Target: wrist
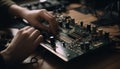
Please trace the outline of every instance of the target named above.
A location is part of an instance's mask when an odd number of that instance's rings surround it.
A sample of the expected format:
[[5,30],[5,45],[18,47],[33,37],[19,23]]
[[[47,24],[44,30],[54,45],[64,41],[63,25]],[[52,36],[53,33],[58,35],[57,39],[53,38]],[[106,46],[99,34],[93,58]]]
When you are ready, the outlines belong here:
[[5,62],[5,63],[9,63],[10,61],[10,57],[9,53],[5,50],[1,51],[0,53],[2,56]]

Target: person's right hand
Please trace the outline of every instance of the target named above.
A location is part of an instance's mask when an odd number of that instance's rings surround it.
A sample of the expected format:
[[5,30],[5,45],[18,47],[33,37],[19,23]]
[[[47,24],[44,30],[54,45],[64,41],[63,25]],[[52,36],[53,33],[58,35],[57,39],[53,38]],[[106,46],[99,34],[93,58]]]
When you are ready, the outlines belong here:
[[[58,26],[55,16],[49,12],[45,9],[30,10],[22,7],[15,4],[14,4],[12,5],[11,5],[9,9],[9,13],[14,16],[23,18],[23,19],[27,20],[27,22],[31,25],[41,29],[49,32],[53,34],[54,35],[56,35],[58,27]],[[40,22],[41,19],[43,19],[48,22],[48,26],[45,25]]]
[[[53,34],[54,35],[56,35],[58,27],[58,26],[55,16],[51,14],[51,13],[44,9],[39,9],[41,10],[30,10],[28,11],[27,9],[26,14],[24,11],[23,14],[24,12],[23,18],[27,20],[31,25],[42,29],[43,30],[45,30]],[[42,19],[48,22],[48,26],[45,25],[40,22],[41,18]]]
[[33,53],[33,52],[40,43],[41,42],[43,38],[39,31],[32,27],[28,26],[24,28],[18,31],[18,32],[9,45],[6,49],[1,52],[1,53],[3,57],[7,63],[11,63],[12,62],[13,63],[17,63],[21,62],[26,58],[32,53]]

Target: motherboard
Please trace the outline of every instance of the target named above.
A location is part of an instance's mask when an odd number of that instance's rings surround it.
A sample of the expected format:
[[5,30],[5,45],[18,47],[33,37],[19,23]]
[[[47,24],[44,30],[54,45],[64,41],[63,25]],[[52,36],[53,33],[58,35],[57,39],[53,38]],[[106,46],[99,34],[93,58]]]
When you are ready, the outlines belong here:
[[[84,22],[81,21],[79,24],[75,23],[75,19],[71,18],[70,16],[58,15],[56,17],[56,21],[58,22],[59,28],[57,32],[59,33],[56,36],[52,35],[49,33],[44,33],[43,35],[46,37],[44,42],[42,43],[40,43],[40,45],[52,53],[60,58],[65,61],[69,61],[77,57],[87,53],[91,51],[93,51],[100,48],[101,47],[105,48],[104,47],[109,45],[110,43],[110,41],[109,32],[105,32],[101,29],[98,29],[97,26],[89,24],[85,25],[84,26]],[[45,24],[47,24],[46,22]]]

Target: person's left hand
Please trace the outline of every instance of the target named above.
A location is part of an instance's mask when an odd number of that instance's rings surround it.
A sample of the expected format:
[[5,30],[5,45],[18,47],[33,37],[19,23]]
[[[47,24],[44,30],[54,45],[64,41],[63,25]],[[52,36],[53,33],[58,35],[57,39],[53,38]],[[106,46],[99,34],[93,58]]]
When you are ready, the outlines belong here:
[[20,63],[30,55],[32,54],[42,41],[43,40],[43,36],[39,33],[41,32],[36,29],[32,27],[28,26],[26,27],[25,27],[19,30],[12,40],[11,42],[6,49],[1,52],[1,54],[3,57],[5,61],[5,62],[9,64],[10,63],[11,64]]

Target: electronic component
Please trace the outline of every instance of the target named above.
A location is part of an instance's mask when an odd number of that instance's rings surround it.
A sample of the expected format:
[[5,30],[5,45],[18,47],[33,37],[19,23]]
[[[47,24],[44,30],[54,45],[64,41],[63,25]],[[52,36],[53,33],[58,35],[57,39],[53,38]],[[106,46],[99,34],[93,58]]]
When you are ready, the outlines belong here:
[[[66,9],[64,5],[67,5],[67,1],[62,2],[62,1],[57,1],[57,0],[47,0],[43,2],[40,2],[40,1],[32,1],[33,2],[23,3],[23,4],[20,4],[20,6],[30,9],[30,10],[35,10],[35,9],[46,9],[51,11],[54,11],[54,10],[57,12],[66,11]],[[57,8],[57,10],[55,10]],[[59,9],[58,9],[59,8]]]
[[[89,24],[86,26],[82,25],[84,24],[84,22],[80,22],[80,25],[75,24],[74,18],[73,20],[70,16],[66,16],[60,15],[62,16],[58,16],[56,19],[59,24],[59,32],[58,30],[59,34],[55,36],[57,37],[55,38],[52,36],[48,36],[50,37],[50,39],[46,39],[45,42],[41,43],[40,44],[40,45],[54,54],[65,61],[70,61],[70,60],[75,58],[88,52],[93,51],[96,49],[100,48],[101,47],[108,46],[106,45],[110,44],[109,35],[109,33],[105,32],[104,33],[102,29],[97,29],[97,27],[95,26],[93,26]],[[49,35],[49,33],[47,34]],[[71,23],[72,22],[74,23]]]

